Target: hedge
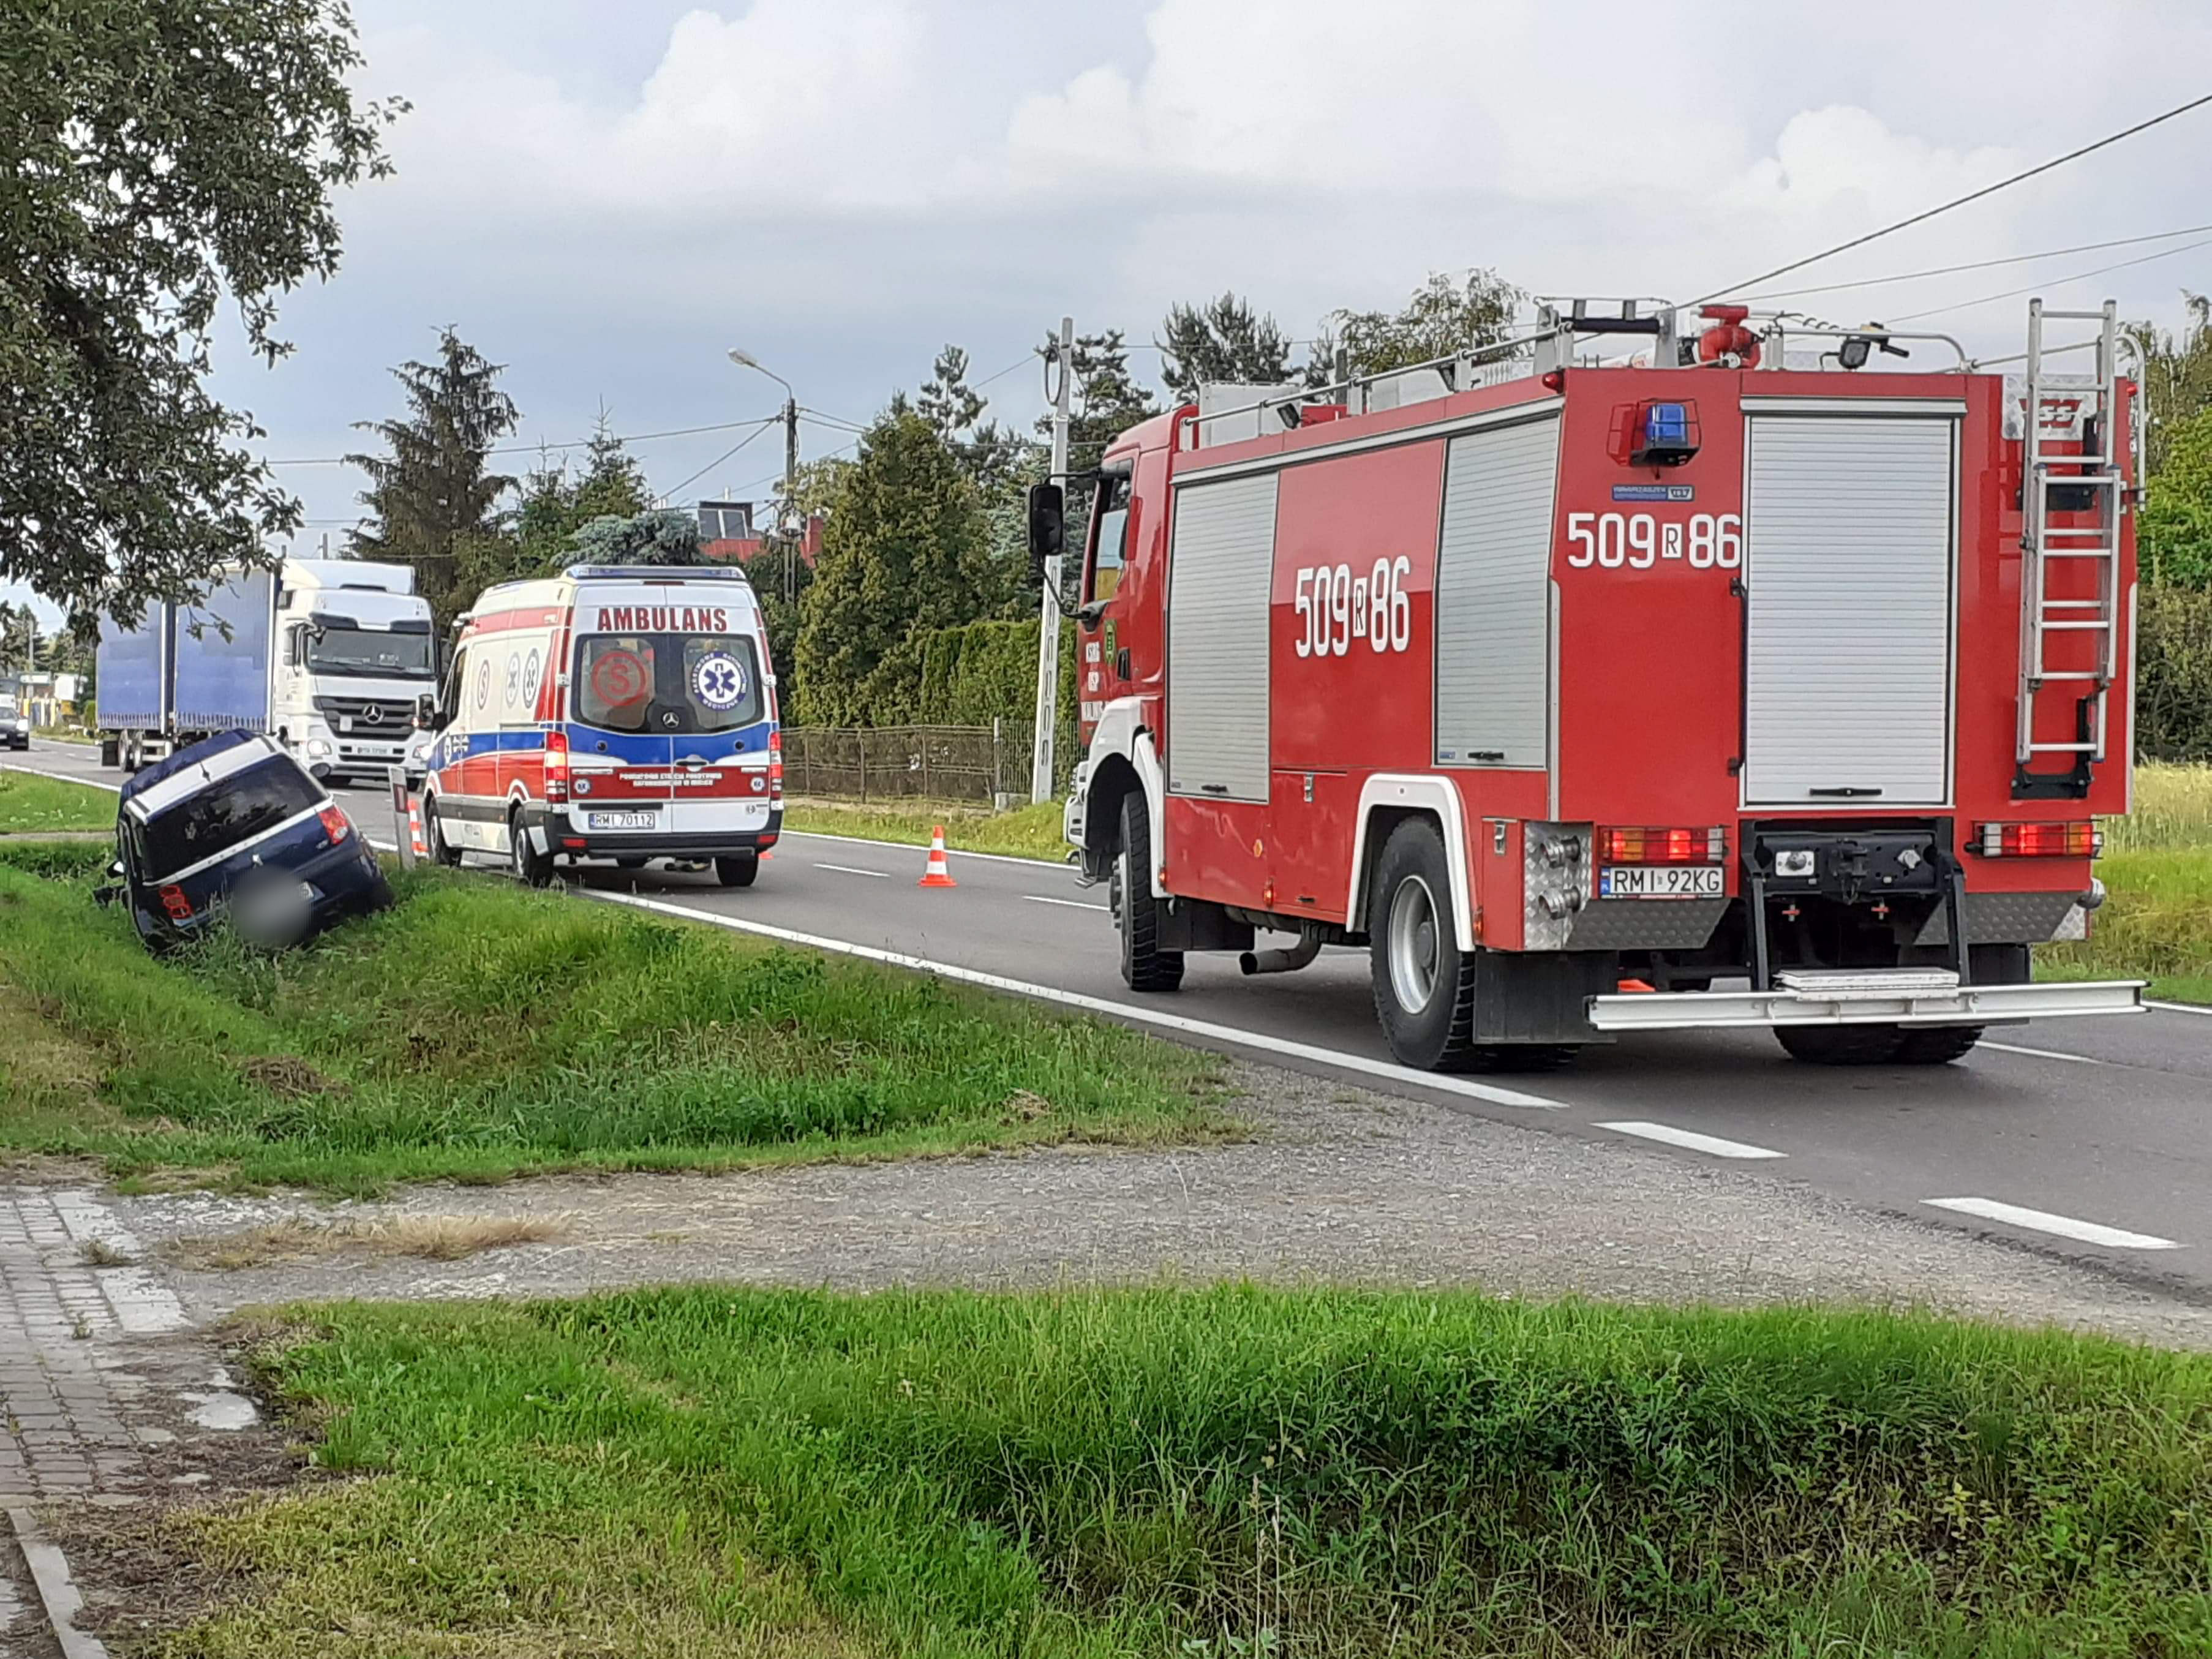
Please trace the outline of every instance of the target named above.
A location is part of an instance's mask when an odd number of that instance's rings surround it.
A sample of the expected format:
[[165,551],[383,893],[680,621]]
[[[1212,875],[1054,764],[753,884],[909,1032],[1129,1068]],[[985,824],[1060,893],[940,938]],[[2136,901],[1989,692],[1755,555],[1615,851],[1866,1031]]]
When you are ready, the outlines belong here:
[[2212,762],[2212,591],[2146,582],[2139,591],[2137,623],[2136,749],[2142,757],[2168,761]]

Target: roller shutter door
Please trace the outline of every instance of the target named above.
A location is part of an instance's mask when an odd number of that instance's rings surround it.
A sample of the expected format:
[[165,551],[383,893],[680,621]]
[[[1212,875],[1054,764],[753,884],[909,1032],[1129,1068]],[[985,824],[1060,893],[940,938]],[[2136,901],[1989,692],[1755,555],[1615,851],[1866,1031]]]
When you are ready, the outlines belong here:
[[1437,580],[1436,759],[1438,764],[1545,768],[1549,760],[1550,568],[1559,423],[1554,416],[1455,438],[1449,450]]
[[1952,666],[1954,428],[1950,418],[1774,414],[1750,418],[1747,523],[1746,802],[1753,805],[1836,804],[1940,805],[1948,798]]
[[1170,793],[1265,802],[1269,781],[1269,612],[1278,478],[1271,474],[1187,486],[1176,491],[1168,597],[1167,774]]

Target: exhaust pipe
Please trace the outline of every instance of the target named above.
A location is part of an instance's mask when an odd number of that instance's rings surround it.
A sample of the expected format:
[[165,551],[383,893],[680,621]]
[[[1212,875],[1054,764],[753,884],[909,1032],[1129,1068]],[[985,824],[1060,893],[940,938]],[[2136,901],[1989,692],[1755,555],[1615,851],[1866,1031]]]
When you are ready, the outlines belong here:
[[1294,971],[1308,965],[1317,957],[1322,942],[1317,931],[1302,931],[1297,945],[1291,948],[1243,952],[1239,957],[1240,970],[1247,976],[1262,974]]

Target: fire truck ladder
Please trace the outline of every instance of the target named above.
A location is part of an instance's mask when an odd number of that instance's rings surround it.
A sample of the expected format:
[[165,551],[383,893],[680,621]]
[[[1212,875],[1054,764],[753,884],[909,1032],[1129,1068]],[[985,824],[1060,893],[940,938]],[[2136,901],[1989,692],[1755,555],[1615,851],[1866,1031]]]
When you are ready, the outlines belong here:
[[[2124,477],[2118,453],[2116,303],[2108,300],[2100,311],[2048,311],[2035,299],[2030,303],[2023,434],[2021,633],[2014,789],[2014,799],[2080,799],[2087,793],[2092,767],[2106,759],[2110,693],[2118,650],[2120,547]],[[2043,327],[2046,321],[2096,321],[2094,372],[2085,375],[2046,373]],[[2038,739],[2035,716],[2038,694],[2049,684],[2081,683],[2071,738],[2062,741]],[[2095,597],[2052,597],[2052,592],[2079,596],[2084,585],[2078,580],[2052,580],[2068,561],[2093,561]],[[2070,757],[2064,771],[2035,771],[2038,756]],[[2079,429],[2078,453],[2055,453],[2053,428],[2059,440]],[[2045,420],[2045,404],[2077,410],[2081,419]],[[2052,514],[2094,514],[2094,524],[2053,525]],[[2083,634],[2090,637],[2087,653],[2061,642]]]

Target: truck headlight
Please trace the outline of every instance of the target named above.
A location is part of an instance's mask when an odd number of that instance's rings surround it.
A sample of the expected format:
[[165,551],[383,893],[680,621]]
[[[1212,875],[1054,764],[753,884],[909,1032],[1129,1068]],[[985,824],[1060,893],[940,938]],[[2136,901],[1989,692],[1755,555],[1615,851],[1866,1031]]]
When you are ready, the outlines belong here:
[[333,751],[333,745],[328,741],[320,738],[310,738],[306,749],[311,757],[320,758],[328,757]]

